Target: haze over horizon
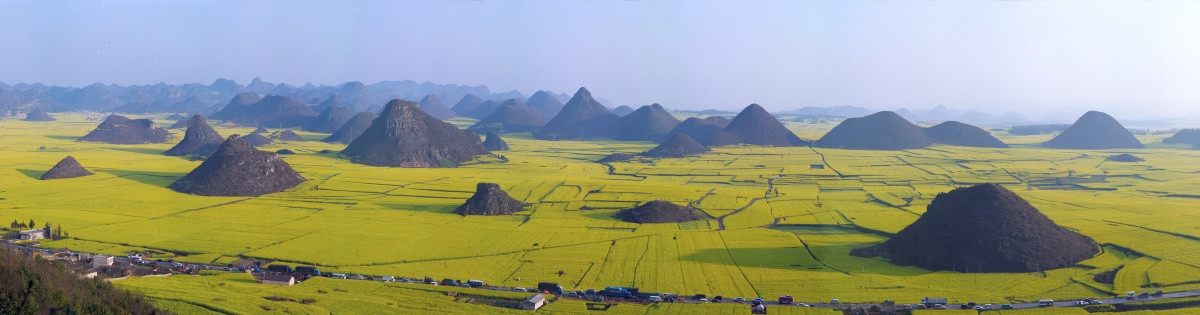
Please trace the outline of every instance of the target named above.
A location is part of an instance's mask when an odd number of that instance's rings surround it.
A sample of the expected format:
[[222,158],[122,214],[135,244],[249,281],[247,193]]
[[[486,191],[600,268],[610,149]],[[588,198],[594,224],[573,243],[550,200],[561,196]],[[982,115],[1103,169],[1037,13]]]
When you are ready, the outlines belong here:
[[1127,119],[1200,115],[1200,60],[1199,3],[1159,2],[783,2],[569,2],[532,1],[448,2],[367,2],[355,4],[269,1],[255,2],[193,1],[164,3],[145,1],[59,3],[8,1],[0,3],[0,33],[7,35],[5,49],[0,49],[0,82],[82,86],[98,82],[107,84],[208,83],[217,78],[230,78],[244,84],[257,76],[268,82],[330,84],[400,80],[487,86],[494,91],[518,90],[528,95],[540,89],[569,94],[582,85],[616,105],[637,106],[656,102],[672,108],[736,110],[756,102],[773,112],[808,106],[858,106],[882,110],[902,108],[927,109],[941,104],[956,109],[1001,113],[1012,110],[1031,118],[1078,115],[1093,108]]

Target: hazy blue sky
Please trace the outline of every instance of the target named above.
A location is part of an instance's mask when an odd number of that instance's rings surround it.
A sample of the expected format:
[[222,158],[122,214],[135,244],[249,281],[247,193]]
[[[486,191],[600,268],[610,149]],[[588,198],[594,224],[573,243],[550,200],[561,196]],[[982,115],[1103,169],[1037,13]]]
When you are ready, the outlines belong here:
[[638,105],[659,102],[669,107],[737,109],[755,101],[774,111],[810,106],[852,105],[883,109],[926,108],[941,104],[956,108],[1001,112],[1011,109],[1070,113],[1093,108],[1128,115],[1200,114],[1200,3],[1179,1],[1143,2],[1111,1],[916,1],[912,2],[840,1],[683,1],[412,1],[311,3],[286,1],[88,1],[0,1],[0,81],[80,86],[96,82],[127,84],[209,82],[222,76],[244,84],[257,75],[269,82],[336,84],[348,81],[412,80],[489,86],[496,91],[517,89],[527,94],[540,88],[569,93],[581,86],[618,104]]

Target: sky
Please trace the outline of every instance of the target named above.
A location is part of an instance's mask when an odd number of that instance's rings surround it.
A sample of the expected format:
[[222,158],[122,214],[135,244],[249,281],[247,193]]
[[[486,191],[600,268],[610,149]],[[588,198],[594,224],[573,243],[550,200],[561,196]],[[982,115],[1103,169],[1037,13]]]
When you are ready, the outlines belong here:
[[527,95],[540,89],[571,93],[581,86],[617,105],[661,104],[678,109],[738,109],[755,102],[775,112],[809,106],[857,106],[878,109],[947,107],[996,113],[1016,111],[1031,117],[1096,109],[1131,118],[1200,115],[1200,2],[1164,1],[440,1],[0,1],[0,82],[82,86],[94,83],[136,84],[210,82],[217,78],[230,78],[244,84],[257,76],[268,82],[336,84],[352,81],[408,80],[486,86],[495,91],[519,90]]

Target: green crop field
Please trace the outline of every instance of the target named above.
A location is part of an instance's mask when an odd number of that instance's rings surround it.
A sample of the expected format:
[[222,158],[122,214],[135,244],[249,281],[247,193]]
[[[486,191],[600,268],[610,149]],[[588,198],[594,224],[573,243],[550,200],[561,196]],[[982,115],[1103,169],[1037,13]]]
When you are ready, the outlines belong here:
[[[655,146],[648,142],[532,140],[527,133],[505,135],[512,151],[496,152],[508,159],[486,157],[457,168],[423,169],[373,167],[354,164],[322,150],[338,151],[344,146],[314,141],[269,144],[263,150],[291,149],[298,154],[281,156],[309,181],[284,192],[257,197],[203,197],[177,193],[164,187],[200,163],[160,154],[175,144],[117,145],[75,142],[98,123],[98,116],[60,115],[55,123],[0,120],[0,205],[0,222],[33,220],[61,225],[71,238],[41,245],[112,254],[148,252],[186,262],[223,263],[243,258],[320,266],[325,272],[482,280],[494,284],[530,287],[541,281],[557,281],[569,290],[635,285],[645,291],[769,298],[787,294],[801,301],[895,301],[912,304],[924,296],[947,296],[953,301],[1023,301],[1117,295],[1131,290],[1200,290],[1200,151],[1161,144],[1161,136],[1142,136],[1147,149],[1100,151],[1049,150],[1036,146],[1050,136],[999,136],[1015,148],[991,149],[944,146],[902,151],[858,151],[811,148],[720,147],[705,155],[676,159],[639,159],[605,165],[593,161],[614,152],[638,153]],[[937,194],[960,186],[986,182],[1003,183],[1058,223],[1097,240],[1104,252],[1071,268],[1035,273],[964,274],[893,265],[882,259],[849,256],[851,249],[878,243],[915,220]],[[374,310],[441,310],[469,313],[484,307],[468,303],[446,304],[445,294],[413,287],[320,280],[286,288],[259,286],[239,277],[175,277],[120,280],[117,284],[142,291],[181,312],[206,311],[259,312],[265,307],[304,312]],[[451,212],[472,194],[477,182],[496,182],[516,198],[533,205],[525,212],[499,217],[462,217]],[[630,224],[611,218],[616,211],[655,199],[694,204],[708,217],[703,221],[678,224]],[[41,182],[35,178],[68,154],[97,175]],[[817,138],[833,124],[787,123],[801,137]],[[261,294],[291,294],[317,302],[305,304],[264,300]],[[1128,152],[1147,159],[1138,163],[1105,162],[1106,155]],[[1113,284],[1095,283],[1092,275],[1124,265]],[[328,296],[313,292],[338,286],[357,286]],[[662,306],[661,312],[694,312],[690,306]],[[218,125],[223,136],[253,129]],[[552,308],[567,313],[583,306],[560,302]],[[313,141],[324,134],[297,132]]]

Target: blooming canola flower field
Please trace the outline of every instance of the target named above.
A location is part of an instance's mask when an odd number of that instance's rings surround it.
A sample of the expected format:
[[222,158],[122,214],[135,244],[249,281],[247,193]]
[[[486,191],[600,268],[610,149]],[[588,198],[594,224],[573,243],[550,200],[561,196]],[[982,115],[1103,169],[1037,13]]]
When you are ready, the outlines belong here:
[[[160,144],[118,145],[74,141],[98,124],[98,116],[60,115],[55,122],[0,121],[1,178],[0,222],[33,220],[61,225],[71,238],[45,242],[41,246],[120,255],[151,251],[178,261],[221,264],[244,258],[319,266],[324,272],[481,280],[494,285],[534,287],[538,281],[556,281],[569,290],[621,286],[640,287],[643,291],[754,297],[795,296],[798,301],[897,301],[910,304],[926,296],[945,296],[953,300],[1024,301],[1118,295],[1130,290],[1200,290],[1200,150],[1161,144],[1161,136],[1138,136],[1148,148],[1104,151],[1056,150],[1037,147],[1050,136],[1014,136],[992,131],[1014,148],[999,149],[944,146],[899,151],[861,151],[798,147],[720,146],[708,154],[674,159],[643,159],[603,164],[594,161],[613,152],[638,153],[656,145],[648,142],[532,140],[527,133],[504,136],[512,149],[453,168],[387,168],[353,164],[335,154],[343,145],[318,142],[325,134],[297,132],[310,141],[273,143],[260,150],[290,149],[297,154],[280,156],[308,181],[284,192],[255,197],[205,197],[177,193],[165,187],[200,163],[162,155],[184,132],[174,128],[175,141]],[[1018,194],[1059,224],[1093,238],[1104,249],[1095,257],[1068,268],[1028,273],[957,273],[894,265],[882,258],[851,257],[850,250],[883,241],[919,217],[936,194],[974,183],[1000,183]],[[493,182],[531,207],[517,214],[491,217],[462,217],[451,212],[472,194],[477,182]],[[657,199],[696,206],[704,220],[674,224],[630,224],[611,217],[616,211]],[[193,278],[118,280],[128,288],[176,288],[172,290],[145,290],[150,297],[185,299]],[[69,154],[96,175],[40,182],[36,177]],[[786,125],[803,138],[819,138],[832,124],[791,121]],[[1128,152],[1146,159],[1136,163],[1108,162],[1106,156]],[[1112,284],[1095,282],[1094,275],[1121,267]],[[249,133],[253,129],[216,124],[221,135]]]

